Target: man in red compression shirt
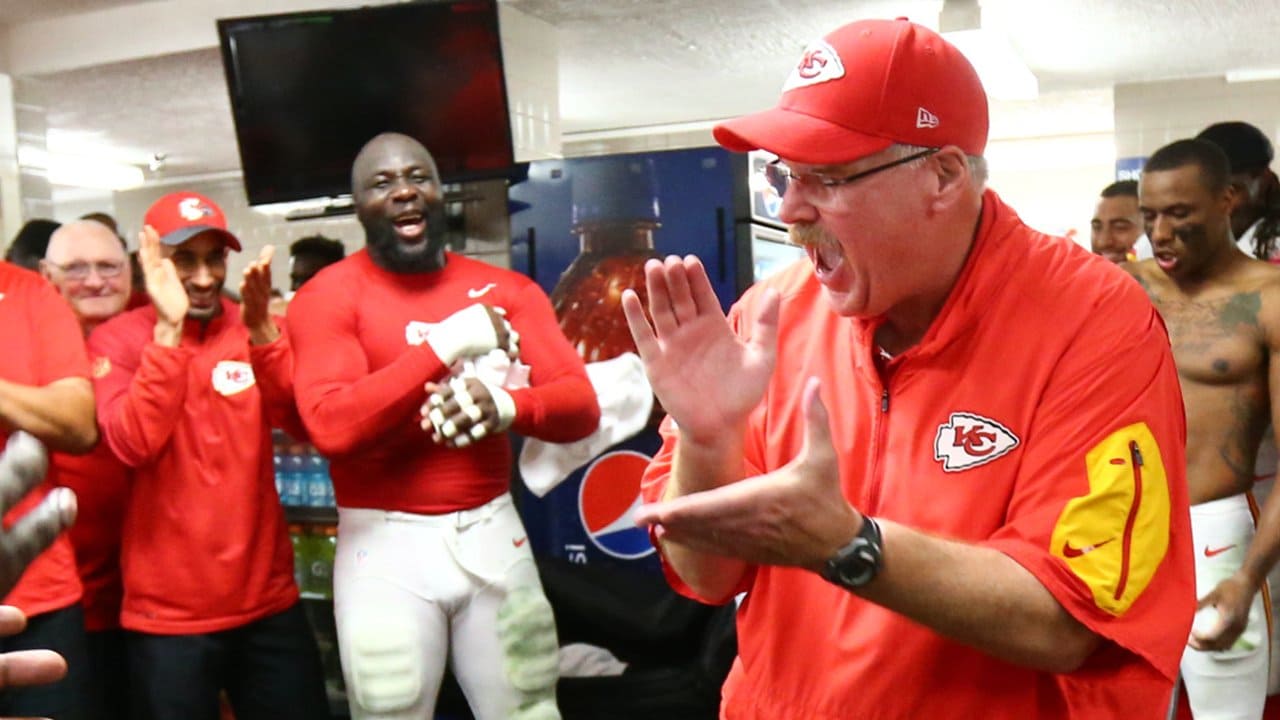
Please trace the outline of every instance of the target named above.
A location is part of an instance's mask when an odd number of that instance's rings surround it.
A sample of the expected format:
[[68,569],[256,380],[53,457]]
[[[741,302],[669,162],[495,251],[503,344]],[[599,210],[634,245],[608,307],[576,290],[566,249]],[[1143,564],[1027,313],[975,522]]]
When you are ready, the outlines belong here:
[[368,247],[321,271],[300,290],[290,305],[288,324],[295,351],[298,407],[314,444],[329,458],[340,518],[334,606],[352,714],[354,718],[429,718],[448,659],[478,720],[557,717],[554,701],[557,646],[549,607],[543,597],[524,532],[508,492],[511,459],[506,430],[554,441],[576,441],[595,430],[599,410],[583,365],[558,328],[549,300],[529,278],[445,251],[442,188],[433,158],[419,142],[401,134],[382,134],[360,151],[352,170],[353,195]]
[[305,438],[292,398],[292,349],[268,311],[271,246],[244,271],[241,308],[222,296],[228,251],[241,249],[238,239],[227,230],[224,213],[208,198],[191,192],[176,192],[158,199],[147,212],[139,252],[152,305],[124,313],[97,328],[90,336],[100,424],[112,451],[135,472],[122,536],[121,563],[124,582],[121,623],[130,633],[131,706],[138,715],[159,720],[217,717],[219,690],[225,690],[238,716],[307,720],[325,715],[328,710],[317,649],[299,601],[290,542],[274,485],[270,430],[275,425]]

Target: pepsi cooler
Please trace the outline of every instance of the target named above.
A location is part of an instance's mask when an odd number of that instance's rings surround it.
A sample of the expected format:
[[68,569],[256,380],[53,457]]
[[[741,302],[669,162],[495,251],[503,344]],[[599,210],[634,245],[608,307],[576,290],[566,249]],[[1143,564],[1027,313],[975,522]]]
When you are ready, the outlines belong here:
[[[738,225],[750,224],[746,157],[715,147],[684,150],[532,162],[526,180],[510,187],[512,247],[512,267],[531,276],[550,296],[562,329],[589,367],[635,350],[619,302],[622,290],[633,287],[644,296],[643,265],[651,257],[693,254],[701,258],[723,307],[727,309],[740,290]],[[578,565],[603,565],[660,574],[659,561],[645,529],[634,526],[634,511],[640,506],[640,476],[661,443],[656,429],[662,413],[655,409],[639,431],[595,452],[542,498],[517,481],[515,491],[535,556],[563,559]],[[641,371],[639,381],[648,390]]]

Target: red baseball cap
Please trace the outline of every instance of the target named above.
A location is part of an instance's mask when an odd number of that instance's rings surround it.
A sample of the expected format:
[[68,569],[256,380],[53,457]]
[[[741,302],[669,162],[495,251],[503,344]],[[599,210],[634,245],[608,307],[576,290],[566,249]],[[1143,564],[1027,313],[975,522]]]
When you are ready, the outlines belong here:
[[237,238],[228,231],[224,213],[212,200],[200,194],[189,191],[180,191],[165,195],[154,202],[145,213],[144,223],[153,227],[160,236],[161,242],[167,245],[179,245],[202,232],[213,231],[221,237],[226,246],[236,251],[242,250]]
[[976,72],[961,52],[932,30],[900,18],[896,20],[864,20],[848,23],[808,46],[784,85],[777,107],[720,123],[713,130],[714,139],[727,149],[743,152],[762,148],[788,160],[817,165],[852,162],[897,143],[927,147],[957,146],[970,155],[981,155],[985,148],[989,128],[987,96]]

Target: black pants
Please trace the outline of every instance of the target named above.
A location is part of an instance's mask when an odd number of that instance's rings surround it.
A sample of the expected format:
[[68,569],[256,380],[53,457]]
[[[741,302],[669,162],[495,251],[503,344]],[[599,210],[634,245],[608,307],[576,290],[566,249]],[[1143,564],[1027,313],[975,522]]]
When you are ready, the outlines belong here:
[[26,629],[17,635],[0,639],[0,652],[36,649],[49,649],[58,652],[67,661],[68,673],[62,680],[48,685],[5,690],[0,695],[0,717],[47,717],[56,720],[90,720],[95,717],[89,713],[91,707],[89,683],[90,677],[82,607],[78,604],[29,618]]
[[131,679],[131,707],[139,720],[218,720],[220,689],[226,691],[238,720],[324,720],[330,716],[316,644],[301,605],[296,604],[288,610],[238,628],[208,634],[169,636],[130,632],[128,647]]
[[86,632],[88,650],[91,700],[90,705],[97,711],[89,716],[98,720],[132,720],[128,710],[129,688],[128,656],[126,644],[127,633],[121,629],[99,631]]

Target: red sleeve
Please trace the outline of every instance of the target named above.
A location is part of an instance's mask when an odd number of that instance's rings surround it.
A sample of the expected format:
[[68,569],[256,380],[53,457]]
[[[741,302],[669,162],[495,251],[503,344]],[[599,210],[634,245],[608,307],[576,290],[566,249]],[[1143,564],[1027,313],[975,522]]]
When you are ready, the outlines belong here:
[[[281,428],[296,440],[307,442],[308,435],[298,412],[294,396],[293,374],[294,370],[294,358],[291,344],[287,332],[282,331],[279,338],[268,344],[257,346],[250,345],[250,359],[263,403],[265,414],[272,427]],[[277,318],[278,324],[283,325],[284,318]]]
[[33,335],[33,340],[30,350],[36,357],[32,365],[39,374],[38,384],[43,385],[62,379],[74,377],[89,379],[89,363],[81,328],[73,312],[66,302],[50,284],[39,278],[34,281],[32,303],[28,306],[30,311],[29,322]]
[[596,430],[600,417],[598,402],[582,361],[560,329],[549,300],[537,285],[529,283],[521,292],[515,306],[507,309],[509,321],[520,335],[521,360],[530,367],[530,387],[510,392],[516,407],[516,416],[511,429],[515,432],[550,442],[572,442],[586,437]]
[[188,349],[164,347],[148,341],[140,352],[130,345],[127,325],[109,322],[90,335],[89,349],[94,356],[104,359],[95,379],[96,404],[99,424],[108,443],[118,458],[130,467],[138,467],[157,457],[169,441],[185,398],[187,384],[185,374],[191,355]]
[[1152,308],[1148,316],[1125,327],[1105,319],[1109,312],[1095,313],[1096,324],[1058,360],[1052,381],[1041,398],[1009,507],[1007,523],[986,544],[1002,551],[1033,573],[1071,615],[1095,632],[1142,657],[1169,678],[1175,677],[1196,604],[1189,520],[1185,454],[1185,419],[1176,370],[1163,324]]
[[370,374],[367,358],[360,342],[354,309],[349,307],[352,294],[322,287],[314,279],[291,303],[286,319],[295,362],[294,383],[298,410],[314,445],[326,456],[346,455],[374,441],[418,411],[425,397],[423,386],[429,380],[443,377],[448,370],[427,343],[408,348],[393,362]]

